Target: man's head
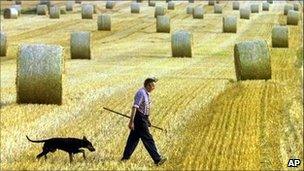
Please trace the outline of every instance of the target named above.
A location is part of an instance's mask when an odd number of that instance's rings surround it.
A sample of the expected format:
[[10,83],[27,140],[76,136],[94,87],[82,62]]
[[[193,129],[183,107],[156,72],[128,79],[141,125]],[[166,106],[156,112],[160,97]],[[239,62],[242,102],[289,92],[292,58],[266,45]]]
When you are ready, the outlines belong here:
[[153,77],[154,78],[147,78],[144,82],[144,86],[148,92],[150,92],[154,90],[155,88],[155,83],[158,81],[157,78]]

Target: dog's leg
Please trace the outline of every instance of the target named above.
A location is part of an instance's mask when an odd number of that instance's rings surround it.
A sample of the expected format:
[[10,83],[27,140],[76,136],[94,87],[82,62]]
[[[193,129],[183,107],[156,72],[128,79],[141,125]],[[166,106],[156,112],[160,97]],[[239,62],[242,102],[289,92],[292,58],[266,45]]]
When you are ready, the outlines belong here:
[[45,156],[45,159],[47,159],[47,156],[46,156],[48,152],[48,151],[43,150],[41,153],[36,156],[36,157],[38,160],[43,156]]
[[74,154],[70,153],[69,154],[70,163],[74,162],[73,161],[73,155]]
[[83,157],[86,161],[85,150],[82,149],[78,150],[83,153]]

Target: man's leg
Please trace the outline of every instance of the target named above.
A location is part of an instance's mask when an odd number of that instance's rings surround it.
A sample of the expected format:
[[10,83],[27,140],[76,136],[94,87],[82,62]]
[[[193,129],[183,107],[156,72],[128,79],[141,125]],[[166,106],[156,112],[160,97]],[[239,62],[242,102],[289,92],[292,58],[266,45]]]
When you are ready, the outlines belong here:
[[154,162],[154,163],[158,163],[161,159],[161,157],[157,150],[155,143],[152,136],[149,131],[148,127],[147,126],[143,126],[145,127],[141,130],[140,131],[140,137],[145,147],[152,158]]
[[133,130],[131,130],[128,138],[127,143],[125,147],[122,160],[125,159],[129,159],[132,154],[133,153],[135,149],[138,144],[139,140],[139,136],[137,132]]

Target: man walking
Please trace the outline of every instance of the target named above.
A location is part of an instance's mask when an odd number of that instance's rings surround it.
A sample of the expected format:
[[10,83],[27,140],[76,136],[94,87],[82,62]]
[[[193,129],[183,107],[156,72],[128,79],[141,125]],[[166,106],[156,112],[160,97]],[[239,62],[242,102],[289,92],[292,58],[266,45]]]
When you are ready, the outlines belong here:
[[134,151],[140,139],[141,139],[146,149],[152,158],[156,165],[161,165],[168,159],[161,157],[156,148],[155,143],[152,136],[149,131],[151,124],[149,120],[150,106],[151,103],[150,98],[150,94],[155,88],[155,84],[158,80],[155,78],[147,78],[144,82],[144,87],[138,90],[135,96],[130,121],[128,126],[131,130],[125,148],[122,159],[120,160],[124,161],[129,159]]

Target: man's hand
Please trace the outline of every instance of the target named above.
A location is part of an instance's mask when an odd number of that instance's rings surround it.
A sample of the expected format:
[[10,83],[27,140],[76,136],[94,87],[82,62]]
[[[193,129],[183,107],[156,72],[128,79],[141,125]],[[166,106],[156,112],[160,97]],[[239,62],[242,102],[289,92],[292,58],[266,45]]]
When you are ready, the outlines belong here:
[[148,127],[151,127],[151,123],[149,118],[148,121]]
[[130,128],[128,129],[134,130],[134,123],[131,119],[128,126]]

